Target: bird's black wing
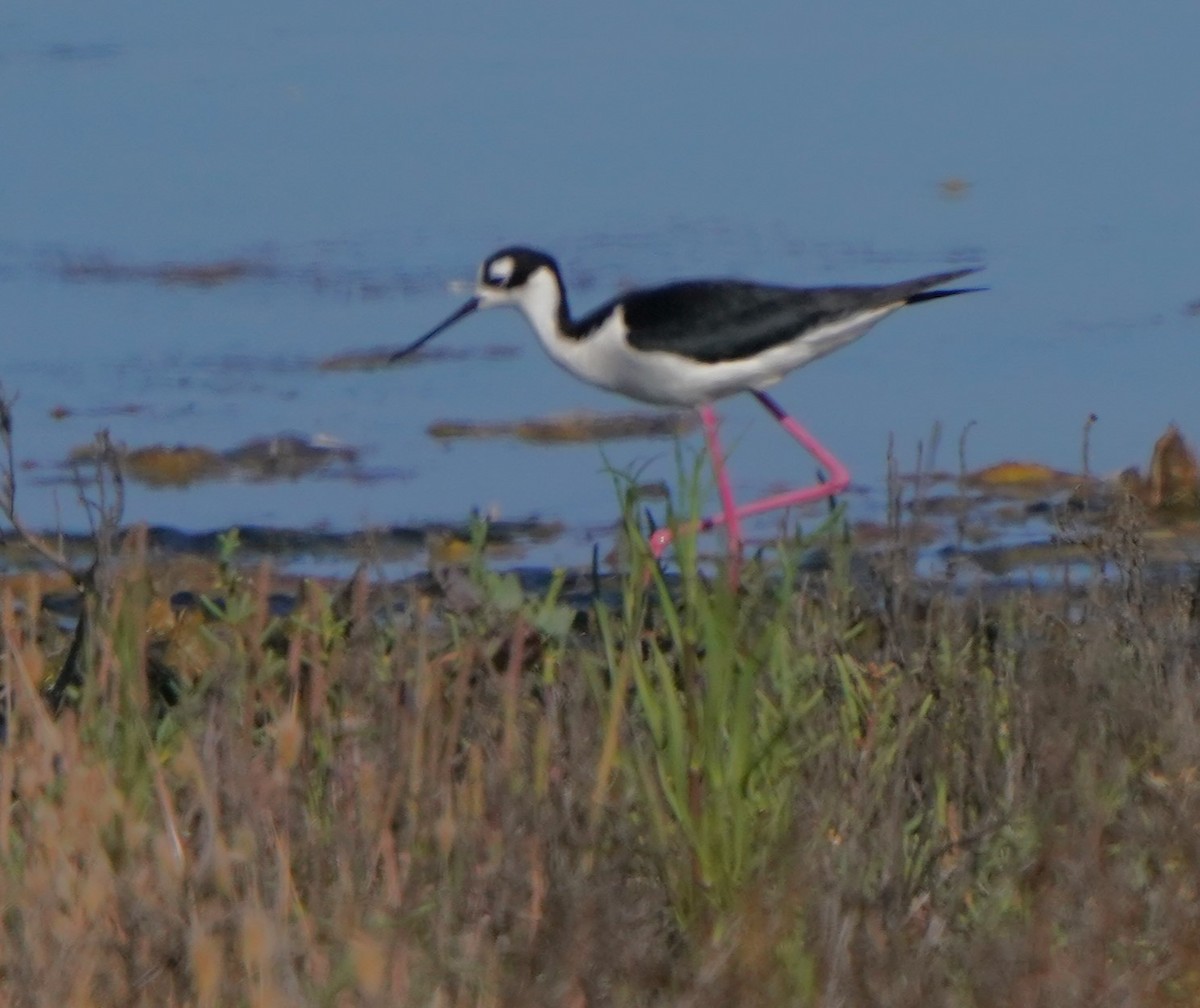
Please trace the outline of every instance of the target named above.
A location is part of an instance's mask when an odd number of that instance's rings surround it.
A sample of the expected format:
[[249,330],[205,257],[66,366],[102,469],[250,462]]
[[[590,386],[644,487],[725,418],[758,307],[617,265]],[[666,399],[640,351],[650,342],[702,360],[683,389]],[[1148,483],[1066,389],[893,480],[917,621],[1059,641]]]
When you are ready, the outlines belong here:
[[[684,282],[633,292],[619,299],[629,331],[628,343],[637,350],[672,352],[707,363],[744,359],[791,340],[814,328],[882,307],[957,293],[962,291],[923,292],[974,271],[962,270],[882,286],[848,286],[802,289],[725,280]],[[617,302],[611,302],[582,319],[577,328],[582,335],[600,324]]]

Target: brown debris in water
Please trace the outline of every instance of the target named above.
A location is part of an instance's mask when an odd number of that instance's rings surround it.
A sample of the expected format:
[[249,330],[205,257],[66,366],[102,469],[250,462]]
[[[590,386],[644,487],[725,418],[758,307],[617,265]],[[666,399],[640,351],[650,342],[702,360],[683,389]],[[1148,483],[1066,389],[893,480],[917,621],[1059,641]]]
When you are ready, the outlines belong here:
[[262,261],[238,257],[210,261],[184,262],[171,261],[146,265],[119,263],[101,255],[87,259],[68,260],[61,265],[60,272],[65,279],[78,281],[97,280],[108,281],[147,280],[166,285],[209,287],[254,277],[259,278],[273,276],[276,272],[275,268]]
[[129,452],[124,459],[127,472],[134,479],[151,486],[185,486],[204,479],[214,478],[224,473],[228,467],[220,454],[204,447],[179,445],[175,446],[154,445]]
[[570,444],[630,438],[667,437],[685,434],[695,429],[699,421],[697,414],[692,411],[673,412],[603,414],[576,412],[558,416],[517,421],[482,422],[476,421],[438,421],[427,427],[427,434],[437,439],[509,437],[535,444]]
[[958,176],[950,176],[938,182],[938,191],[943,198],[952,200],[964,198],[969,192],[972,184],[967,180]]
[[1039,493],[1072,487],[1081,482],[1083,477],[1034,462],[1006,460],[968,474],[964,479],[966,486],[994,491],[1018,492],[1022,494]]
[[399,367],[410,361],[428,361],[433,360],[448,361],[481,358],[487,360],[507,359],[516,356],[517,348],[510,345],[494,345],[475,349],[465,349],[436,347],[430,350],[424,350],[400,361],[393,361],[392,356],[397,348],[393,346],[342,352],[323,358],[316,363],[319,371],[342,371],[375,370],[387,367]]
[[257,479],[298,478],[335,462],[356,463],[359,455],[357,448],[324,436],[307,438],[291,434],[252,439],[224,453],[223,457],[234,468]]
[[[130,478],[149,486],[164,487],[184,487],[203,480],[237,475],[255,480],[296,479],[340,462],[353,466],[358,460],[358,449],[323,437],[307,438],[291,434],[255,438],[222,453],[203,446],[156,444],[122,452],[122,462]],[[92,445],[73,450],[68,458],[71,463],[86,461],[92,457]]]
[[51,407],[48,413],[51,419],[62,420],[80,416],[103,418],[118,416],[131,416],[146,412],[147,407],[137,403],[126,403],[115,405],[98,407],[82,411],[60,404]]

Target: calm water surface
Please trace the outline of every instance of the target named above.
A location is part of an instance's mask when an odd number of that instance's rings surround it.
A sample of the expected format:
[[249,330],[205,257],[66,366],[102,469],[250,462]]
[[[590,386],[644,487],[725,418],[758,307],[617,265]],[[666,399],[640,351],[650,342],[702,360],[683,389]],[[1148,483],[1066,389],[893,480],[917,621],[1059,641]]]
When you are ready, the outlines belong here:
[[[1083,421],[1095,412],[1092,464],[1103,472],[1145,462],[1153,440],[1171,420],[1199,440],[1200,268],[1200,6],[1192,2],[974,5],[923,0],[897,8],[843,3],[696,3],[341,5],[286,3],[178,5],[8,2],[0,16],[0,286],[4,390],[17,394],[18,458],[33,467],[21,488],[27,512],[45,524],[80,525],[67,491],[37,482],[100,425],[128,444],[193,443],[224,449],[265,433],[326,434],[360,447],[371,479],[211,484],[179,492],[132,487],[127,517],[197,529],[247,522],[339,528],[464,517],[473,507],[567,521],[573,532],[532,559],[581,563],[589,534],[615,517],[609,465],[674,480],[674,445],[650,440],[557,449],[494,441],[440,445],[424,433],[435,419],[506,420],[583,408],[622,411],[627,403],[577,382],[545,359],[516,313],[485,313],[440,340],[445,349],[521,348],[513,357],[475,355],[385,371],[320,372],[315,362],[336,352],[407,343],[460,303],[446,287],[502,243],[538,244],[559,255],[578,311],[627,286],[697,274],[816,284],[886,281],[961,264],[984,264],[990,292],[901,312],[855,345],[787,379],[777,396],[844,457],[861,486],[880,486],[889,436],[908,463],[936,420],[948,431],[942,462],[954,465],[957,434],[969,421],[972,465],[1018,456],[1078,469]],[[749,398],[724,404],[740,494],[753,494],[813,471]],[[128,275],[80,280],[64,267],[101,263],[138,268],[233,258],[259,263],[262,274],[202,290]]]

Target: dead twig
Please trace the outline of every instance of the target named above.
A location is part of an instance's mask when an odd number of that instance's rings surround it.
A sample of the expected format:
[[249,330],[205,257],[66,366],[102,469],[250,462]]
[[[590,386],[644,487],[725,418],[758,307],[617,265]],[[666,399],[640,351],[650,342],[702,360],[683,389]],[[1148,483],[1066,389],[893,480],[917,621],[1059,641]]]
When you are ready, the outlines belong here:
[[54,682],[45,693],[47,701],[53,711],[60,710],[69,689],[82,684],[90,633],[95,624],[95,614],[103,609],[110,590],[114,558],[124,511],[125,491],[119,456],[106,429],[97,433],[94,448],[86,462],[75,467],[74,480],[79,500],[87,516],[93,548],[93,559],[85,566],[74,566],[59,544],[55,544],[43,533],[34,531],[22,519],[17,505],[16,470],[13,430],[13,408],[17,397],[7,397],[0,387],[0,440],[3,446],[4,460],[0,478],[0,512],[19,538],[29,549],[52,567],[67,575],[81,598],[82,606],[69,651]]
[[16,399],[6,397],[0,391],[0,434],[5,454],[5,464],[0,479],[0,511],[16,533],[27,546],[54,567],[71,577],[77,588],[82,589],[81,574],[73,568],[63,552],[24,524],[17,510],[12,409]]

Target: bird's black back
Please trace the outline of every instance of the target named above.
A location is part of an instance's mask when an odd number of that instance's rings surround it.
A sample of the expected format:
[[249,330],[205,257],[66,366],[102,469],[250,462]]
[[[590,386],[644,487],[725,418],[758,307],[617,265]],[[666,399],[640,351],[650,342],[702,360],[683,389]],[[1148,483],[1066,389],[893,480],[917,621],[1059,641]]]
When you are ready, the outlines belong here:
[[623,306],[629,344],[637,350],[674,352],[709,364],[747,358],[794,339],[807,330],[879,308],[959,293],[964,291],[923,292],[975,271],[961,270],[881,286],[844,286],[804,289],[728,280],[685,281],[632,292],[591,312],[574,327],[581,338],[598,327],[618,303]]

